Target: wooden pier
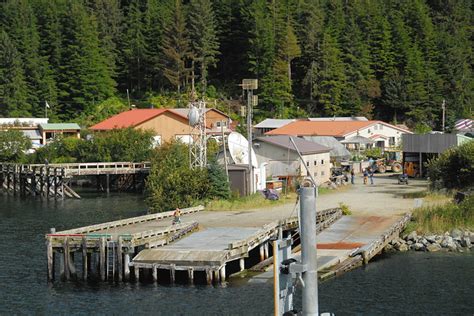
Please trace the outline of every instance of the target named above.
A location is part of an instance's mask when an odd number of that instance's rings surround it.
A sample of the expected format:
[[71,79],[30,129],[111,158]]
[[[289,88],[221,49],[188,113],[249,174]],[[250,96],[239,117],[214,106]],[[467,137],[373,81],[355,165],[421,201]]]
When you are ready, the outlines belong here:
[[[76,271],[81,271],[82,279],[86,280],[93,276],[103,281],[108,280],[128,280],[130,275],[129,265],[131,256],[135,255],[142,249],[162,246],[180,238],[198,228],[198,224],[194,221],[187,223],[172,225],[173,211],[136,217],[74,229],[58,232],[53,231],[46,235],[47,256],[48,264],[48,280],[53,281],[56,277],[56,271],[60,272],[60,279],[67,280],[81,278]],[[204,208],[200,206],[181,210],[183,215],[199,212]]]
[[[62,280],[79,279],[87,280],[93,278],[105,281],[129,281],[127,280],[173,283],[179,278],[187,283],[201,283],[224,282],[229,275],[247,268],[270,257],[272,251],[269,240],[279,234],[292,233],[298,226],[298,217],[293,217],[270,223],[261,227],[207,227],[199,226],[197,221],[186,221],[178,225],[171,225],[172,212],[165,212],[58,232],[54,232],[46,235],[48,266],[48,280],[53,281],[58,270]],[[329,209],[319,213],[316,219],[319,229],[323,230],[342,216],[341,209]],[[197,207],[182,210],[183,218],[199,217],[200,212],[194,216],[187,215],[201,211],[204,207]]]
[[135,163],[125,162],[115,162],[111,163],[82,163],[60,164],[24,164],[0,163],[0,188],[8,194],[24,196],[38,196],[46,198],[58,199],[62,199],[66,197],[73,198],[81,198],[71,187],[71,182],[74,177],[85,176],[95,176],[98,186],[102,186],[107,193],[112,185],[117,188],[123,190],[134,188],[143,183],[144,177],[149,173],[150,167],[150,162]]

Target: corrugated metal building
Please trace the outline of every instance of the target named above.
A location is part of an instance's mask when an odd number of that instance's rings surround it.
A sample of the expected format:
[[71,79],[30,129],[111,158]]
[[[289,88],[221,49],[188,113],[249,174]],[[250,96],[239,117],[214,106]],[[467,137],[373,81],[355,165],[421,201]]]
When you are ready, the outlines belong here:
[[438,133],[434,134],[403,134],[402,137],[403,159],[403,165],[406,166],[406,163],[415,163],[420,177],[426,175],[426,167],[429,160],[437,157],[442,153],[450,148],[458,146],[466,142],[471,141],[474,139],[458,134],[447,134]]

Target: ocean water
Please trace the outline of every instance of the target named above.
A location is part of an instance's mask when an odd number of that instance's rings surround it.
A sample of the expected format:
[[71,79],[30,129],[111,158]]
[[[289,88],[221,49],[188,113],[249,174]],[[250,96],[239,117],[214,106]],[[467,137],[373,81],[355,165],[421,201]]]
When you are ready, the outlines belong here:
[[[46,253],[44,235],[52,227],[61,230],[96,223],[145,214],[146,210],[142,195],[123,194],[101,195],[84,193],[83,200],[45,201],[0,195],[0,239],[2,243],[0,259],[0,315],[12,314],[21,315],[184,315],[273,315],[273,286],[269,283],[248,283],[246,279],[231,279],[223,286],[195,286],[179,285],[169,286],[149,284],[121,283],[57,282],[50,284],[46,281]],[[341,315],[474,315],[474,252],[461,254],[443,253],[402,253],[381,256],[367,266],[320,284],[319,289],[320,312],[328,311]],[[300,288],[295,298],[295,307],[301,307]]]

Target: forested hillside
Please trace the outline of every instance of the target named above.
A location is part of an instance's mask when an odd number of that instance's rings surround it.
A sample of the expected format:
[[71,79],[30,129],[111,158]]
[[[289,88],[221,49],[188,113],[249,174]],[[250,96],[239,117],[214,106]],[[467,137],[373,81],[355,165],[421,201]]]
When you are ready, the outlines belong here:
[[104,107],[115,96],[126,100],[127,88],[134,103],[145,106],[164,95],[185,102],[194,78],[197,91],[215,97],[237,99],[241,93],[238,83],[244,78],[258,78],[260,82],[257,115],[282,118],[304,116],[361,115],[411,124],[422,121],[434,128],[439,127],[442,99],[446,100],[448,125],[459,117],[472,116],[473,96],[473,0],[189,0],[5,0],[0,5],[0,116],[44,116],[45,100],[50,104],[52,119],[71,120]]

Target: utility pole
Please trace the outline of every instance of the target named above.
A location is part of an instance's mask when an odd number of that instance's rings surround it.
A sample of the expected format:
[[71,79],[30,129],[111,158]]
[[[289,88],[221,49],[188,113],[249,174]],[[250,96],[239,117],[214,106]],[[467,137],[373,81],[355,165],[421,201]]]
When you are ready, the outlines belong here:
[[443,99],[442,104],[442,131],[444,134],[445,130],[445,117],[446,107],[446,103],[445,99]]

